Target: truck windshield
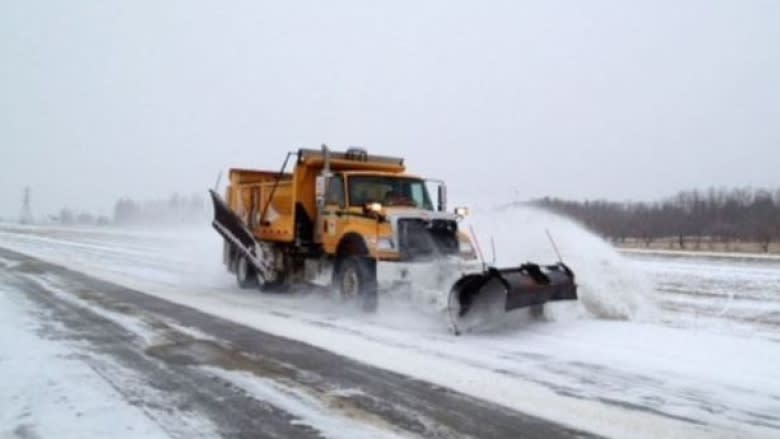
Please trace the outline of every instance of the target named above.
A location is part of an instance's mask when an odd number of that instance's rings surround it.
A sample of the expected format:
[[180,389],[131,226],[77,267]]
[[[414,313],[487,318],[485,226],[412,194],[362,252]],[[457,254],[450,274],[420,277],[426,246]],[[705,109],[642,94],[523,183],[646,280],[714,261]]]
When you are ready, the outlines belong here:
[[349,177],[348,181],[349,191],[349,201],[351,206],[363,206],[369,203],[378,202],[385,206],[399,206],[414,207],[429,210],[433,210],[432,204],[425,185],[424,181],[412,178],[385,176],[367,176],[359,175]]

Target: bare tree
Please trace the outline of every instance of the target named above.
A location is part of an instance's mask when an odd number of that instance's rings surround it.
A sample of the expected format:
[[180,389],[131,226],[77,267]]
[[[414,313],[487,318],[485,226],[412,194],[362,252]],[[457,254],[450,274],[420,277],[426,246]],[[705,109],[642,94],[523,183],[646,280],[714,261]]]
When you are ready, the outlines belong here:
[[557,199],[548,197],[532,201],[535,205],[552,210],[576,219],[603,236],[617,242],[630,238],[639,239],[648,247],[657,239],[669,239],[672,246],[674,242],[683,250],[691,240],[698,249],[705,235],[711,243],[716,240],[729,248],[735,240],[757,242],[763,251],[768,252],[772,243],[780,241],[780,189],[773,191],[762,189],[754,190],[750,188],[710,188],[706,191],[684,191],[659,202],[638,202],[618,203],[601,200],[574,201]]

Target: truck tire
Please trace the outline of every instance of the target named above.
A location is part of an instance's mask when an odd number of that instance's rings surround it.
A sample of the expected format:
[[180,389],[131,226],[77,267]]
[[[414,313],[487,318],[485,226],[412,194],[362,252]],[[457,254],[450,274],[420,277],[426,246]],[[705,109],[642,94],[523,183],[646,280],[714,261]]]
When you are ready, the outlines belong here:
[[544,317],[544,304],[538,304],[534,305],[531,305],[529,312],[531,316],[535,319],[543,319]]
[[236,275],[237,285],[243,289],[254,288],[257,284],[257,276],[254,269],[249,262],[244,256],[238,256],[237,258],[235,271]]
[[339,272],[337,278],[337,287],[343,300],[355,303],[364,311],[368,312],[372,312],[376,311],[378,303],[377,293],[378,289],[374,261],[366,257],[354,256],[343,258],[339,265]]

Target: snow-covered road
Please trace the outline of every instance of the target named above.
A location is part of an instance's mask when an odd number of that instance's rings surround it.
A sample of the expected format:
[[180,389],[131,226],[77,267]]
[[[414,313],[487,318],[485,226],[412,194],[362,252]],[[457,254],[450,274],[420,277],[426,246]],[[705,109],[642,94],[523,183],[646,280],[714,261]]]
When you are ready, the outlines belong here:
[[[42,322],[51,318],[22,294],[17,294],[4,277],[0,286],[0,319],[2,326],[0,333],[0,396],[0,437],[40,438],[55,437],[63,438],[102,437],[133,437],[166,438],[164,430],[145,414],[142,408],[135,406],[118,391],[102,378],[98,370],[77,353],[78,349],[61,341],[44,336]],[[201,423],[202,431],[209,432],[207,423]]]
[[220,264],[220,241],[211,229],[156,232],[102,229],[72,229],[6,226],[0,227],[0,246],[47,260],[273,334],[298,340],[359,361],[452,389],[521,412],[599,434],[616,437],[774,437],[780,433],[780,329],[777,325],[780,305],[780,262],[689,257],[635,256],[624,259],[595,238],[573,227],[560,225],[556,238],[569,264],[577,271],[583,294],[582,303],[550,306],[547,321],[534,321],[519,313],[495,330],[455,337],[448,333],[445,320],[434,311],[395,297],[384,298],[378,315],[357,315],[316,294],[269,295],[238,289]]
[[[530,438],[589,437],[585,433],[401,375],[376,368],[288,339],[279,337],[14,252],[0,249],[4,261],[0,271],[4,302],[14,314],[13,323],[26,322],[26,337],[3,339],[4,353],[11,361],[7,375],[14,380],[5,389],[11,400],[0,400],[0,413],[10,413],[4,427],[12,437],[93,437],[244,438],[392,438],[512,437],[517,430]],[[26,364],[31,355],[29,348],[40,363]],[[88,422],[79,422],[82,416],[89,416]],[[490,418],[490,423],[472,421]]]

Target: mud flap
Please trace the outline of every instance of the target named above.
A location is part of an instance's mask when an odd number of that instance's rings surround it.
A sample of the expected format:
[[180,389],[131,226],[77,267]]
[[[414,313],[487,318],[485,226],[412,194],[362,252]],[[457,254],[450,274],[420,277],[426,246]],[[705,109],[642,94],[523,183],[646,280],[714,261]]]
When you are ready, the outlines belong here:
[[453,330],[456,334],[494,321],[501,315],[511,310],[543,304],[550,301],[569,300],[577,300],[577,289],[574,279],[574,273],[563,263],[544,266],[527,263],[515,268],[499,269],[491,267],[483,272],[465,275],[454,284],[450,292],[448,307]]

